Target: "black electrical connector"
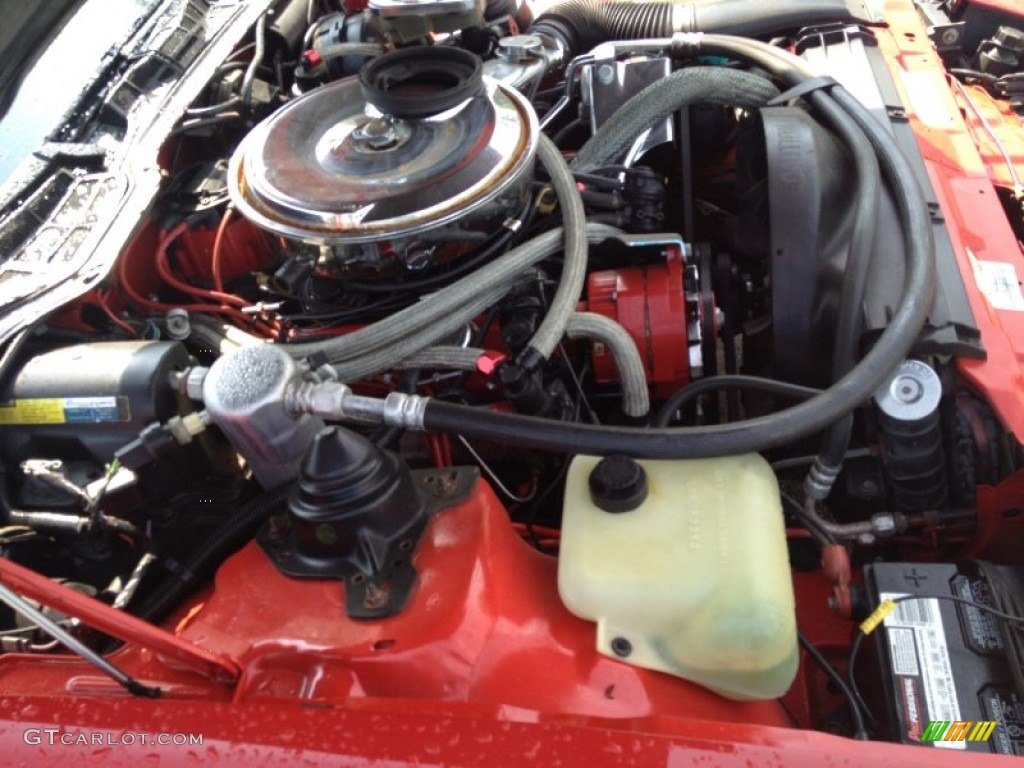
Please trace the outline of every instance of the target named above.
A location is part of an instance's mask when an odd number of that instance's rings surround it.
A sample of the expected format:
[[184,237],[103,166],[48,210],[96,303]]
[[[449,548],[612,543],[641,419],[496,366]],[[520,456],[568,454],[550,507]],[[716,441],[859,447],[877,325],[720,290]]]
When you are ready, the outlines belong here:
[[623,194],[628,206],[627,214],[632,230],[642,233],[660,232],[664,230],[665,210],[667,191],[662,175],[650,168],[638,166],[627,175]]
[[498,369],[498,377],[503,387],[505,397],[519,413],[561,421],[566,418],[571,410],[571,402],[565,387],[557,380],[545,385],[542,368],[529,370],[515,362],[503,362]]
[[153,423],[144,428],[137,438],[124,446],[115,453],[115,458],[122,466],[135,471],[170,453],[178,444],[175,438],[168,427],[159,423]]
[[135,471],[169,454],[178,447],[191,443],[194,437],[205,430],[205,423],[202,415],[194,413],[183,417],[177,416],[164,423],[154,422],[143,429],[136,438],[115,452],[115,460],[128,469]]

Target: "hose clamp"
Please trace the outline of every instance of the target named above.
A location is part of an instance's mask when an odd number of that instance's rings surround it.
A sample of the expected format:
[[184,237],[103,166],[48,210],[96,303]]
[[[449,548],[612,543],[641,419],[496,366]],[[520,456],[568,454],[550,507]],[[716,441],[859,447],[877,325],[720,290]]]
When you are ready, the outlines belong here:
[[671,52],[677,57],[686,57],[696,55],[700,50],[702,46],[704,36],[704,32],[675,32],[671,38]]

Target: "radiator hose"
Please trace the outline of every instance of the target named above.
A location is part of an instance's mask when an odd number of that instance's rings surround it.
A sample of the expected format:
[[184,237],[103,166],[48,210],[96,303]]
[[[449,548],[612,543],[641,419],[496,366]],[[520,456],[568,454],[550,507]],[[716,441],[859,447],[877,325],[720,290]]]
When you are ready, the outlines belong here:
[[781,0],[774,2],[759,0],[720,0],[708,3],[696,3],[679,0],[659,0],[639,2],[626,2],[619,0],[566,0],[545,11],[536,21],[531,31],[560,41],[570,59],[602,43],[610,41],[669,37],[679,32],[698,32],[726,34],[748,37],[763,37],[783,30],[832,22],[872,21],[854,14],[846,0]]

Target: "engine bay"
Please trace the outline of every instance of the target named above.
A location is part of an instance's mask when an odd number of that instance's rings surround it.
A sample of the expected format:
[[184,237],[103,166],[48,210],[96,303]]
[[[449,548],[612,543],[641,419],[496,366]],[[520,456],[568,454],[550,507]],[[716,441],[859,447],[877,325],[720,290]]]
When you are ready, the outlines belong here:
[[[810,731],[949,752],[1024,755],[1024,295],[1018,275],[1024,217],[1024,10],[1000,0],[617,2],[570,0],[535,7],[512,0],[288,0],[260,3],[169,2],[112,82],[0,190],[0,339],[0,694],[299,702],[327,707],[354,701],[469,703],[509,722],[599,717],[606,728],[670,733],[690,720]],[[998,723],[951,739],[935,737],[934,723]],[[118,175],[116,156],[136,163],[134,177]]]

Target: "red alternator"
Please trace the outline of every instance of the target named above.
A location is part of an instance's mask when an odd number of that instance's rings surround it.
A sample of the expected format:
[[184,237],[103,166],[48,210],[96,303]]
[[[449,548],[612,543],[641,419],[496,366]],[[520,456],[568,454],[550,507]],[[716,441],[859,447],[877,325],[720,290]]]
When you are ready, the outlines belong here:
[[[702,319],[698,271],[695,264],[687,264],[680,243],[674,243],[665,248],[665,263],[591,273],[588,279],[588,310],[611,318],[624,327],[636,343],[644,363],[648,382],[655,397],[663,398],[703,374]],[[592,354],[595,378],[601,384],[616,383],[619,379],[614,360],[602,344],[594,344]]]

